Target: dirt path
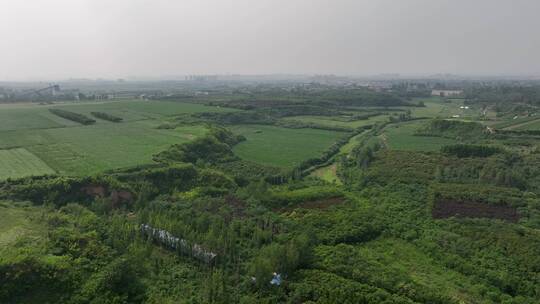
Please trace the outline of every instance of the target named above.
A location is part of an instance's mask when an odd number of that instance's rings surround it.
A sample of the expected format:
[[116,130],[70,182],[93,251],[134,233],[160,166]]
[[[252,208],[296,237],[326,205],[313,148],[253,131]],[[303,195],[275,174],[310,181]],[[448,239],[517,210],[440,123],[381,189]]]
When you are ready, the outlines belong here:
[[536,123],[540,121],[540,118],[536,119],[513,125],[503,128],[503,130],[512,130],[525,126]]

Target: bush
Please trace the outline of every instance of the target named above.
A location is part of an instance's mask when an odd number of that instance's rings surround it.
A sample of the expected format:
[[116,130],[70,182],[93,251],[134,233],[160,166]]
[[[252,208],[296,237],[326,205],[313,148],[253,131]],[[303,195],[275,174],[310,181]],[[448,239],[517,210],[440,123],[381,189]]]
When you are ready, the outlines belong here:
[[119,117],[107,113],[101,112],[91,112],[92,115],[97,118],[113,122],[121,122],[123,119]]
[[441,152],[445,154],[450,155],[456,156],[460,158],[469,157],[488,157],[498,153],[504,152],[501,148],[490,146],[482,145],[460,144],[455,145],[449,145],[441,147]]
[[60,117],[86,125],[94,124],[96,121],[86,116],[81,114],[63,110],[59,109],[49,109],[50,112]]

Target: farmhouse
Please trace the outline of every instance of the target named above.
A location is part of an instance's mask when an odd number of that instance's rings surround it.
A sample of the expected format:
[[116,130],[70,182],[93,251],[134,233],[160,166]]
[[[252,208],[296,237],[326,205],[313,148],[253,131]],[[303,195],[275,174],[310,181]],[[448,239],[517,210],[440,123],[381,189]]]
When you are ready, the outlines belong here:
[[462,95],[463,91],[461,90],[432,90],[432,91],[431,95],[434,96],[449,97],[453,97]]

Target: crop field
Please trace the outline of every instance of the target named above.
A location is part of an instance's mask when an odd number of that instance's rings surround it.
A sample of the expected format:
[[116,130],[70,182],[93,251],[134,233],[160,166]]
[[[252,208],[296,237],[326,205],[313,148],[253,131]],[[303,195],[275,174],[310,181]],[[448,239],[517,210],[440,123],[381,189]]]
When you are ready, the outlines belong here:
[[271,126],[253,125],[240,125],[231,128],[234,132],[245,136],[248,139],[234,147],[235,154],[244,159],[267,165],[271,165],[279,167],[291,167],[306,159],[319,156],[325,150],[341,137],[345,133],[324,130],[306,129],[291,129]]
[[[216,112],[235,111],[230,109],[217,107],[213,107],[197,104],[161,101],[129,101],[93,102],[67,103],[60,103],[52,105],[22,104],[0,104],[0,131],[24,129],[35,129],[56,128],[70,126],[76,126],[80,124],[59,117],[50,113],[49,108],[55,108],[75,112],[91,117],[91,112],[101,111],[106,112],[124,119],[124,121],[130,121],[146,119],[159,119],[185,113]],[[99,120],[98,123],[109,123],[104,120]]]
[[24,147],[42,160],[50,167],[61,174],[72,175],[79,175],[95,173],[103,170],[130,166],[152,162],[152,155],[165,149],[172,144],[185,142],[204,133],[206,129],[201,126],[180,127],[173,130],[161,130],[155,128],[151,120],[116,124],[109,123],[75,127],[35,130],[30,131],[24,130],[0,132],[0,148],[7,148],[11,146]]
[[[59,109],[71,111],[91,116],[91,112],[102,111],[122,118],[127,121],[146,119],[154,119],[188,113],[187,114],[206,112],[218,112],[235,111],[230,109],[218,107],[212,107],[198,104],[162,101],[122,101],[118,102],[111,102],[99,104],[92,103],[86,104],[71,104],[58,106]],[[102,123],[107,121],[100,120]]]
[[511,129],[519,130],[519,129],[523,130],[527,129],[528,126],[532,124],[533,126],[536,121],[540,119],[540,118],[536,117],[519,117],[517,118],[509,118],[504,120],[500,120],[490,124],[491,127],[498,129],[502,129],[513,130]]
[[525,131],[526,130],[540,130],[540,118],[538,117],[523,117],[525,118],[520,118],[513,120],[505,121],[494,125],[494,127],[507,130]]
[[16,148],[14,149],[0,150],[0,180],[2,180],[10,177],[15,178],[36,175],[54,174],[56,172],[36,156],[24,148]]
[[414,100],[415,103],[423,101],[426,107],[401,107],[401,109],[410,109],[414,117],[435,117],[448,118],[458,114],[462,118],[471,118],[480,115],[480,110],[475,108],[463,109],[459,108],[463,105],[463,100],[459,99],[453,99],[448,102],[445,102],[436,96],[431,98],[418,98]]
[[418,136],[414,135],[415,131],[425,122],[421,121],[414,121],[398,125],[392,125],[387,127],[381,136],[382,142],[391,149],[396,150],[429,151],[434,151],[439,150],[442,146],[456,143],[454,140],[440,137]]
[[340,117],[332,116],[293,116],[284,118],[284,120],[299,121],[299,122],[316,124],[318,125],[330,127],[343,127],[352,129],[368,125],[372,125],[380,121],[384,121],[388,120],[388,116],[384,115],[378,115],[365,120],[347,121]]
[[537,120],[530,121],[526,123],[524,123],[515,127],[515,130],[523,131],[524,130],[540,130],[540,118],[535,119]]
[[[0,179],[56,173],[70,175],[81,175],[97,173],[104,170],[138,165],[152,162],[152,155],[165,149],[172,144],[183,143],[206,133],[206,128],[202,126],[189,126],[166,130],[156,128],[170,116],[185,113],[220,111],[230,111],[226,109],[186,103],[166,102],[123,101],[121,102],[67,104],[50,106],[28,105],[0,105],[0,169]],[[47,110],[52,107],[90,116],[91,111],[102,111],[123,118],[126,122],[116,123],[98,119],[94,125],[86,126],[54,115]]]

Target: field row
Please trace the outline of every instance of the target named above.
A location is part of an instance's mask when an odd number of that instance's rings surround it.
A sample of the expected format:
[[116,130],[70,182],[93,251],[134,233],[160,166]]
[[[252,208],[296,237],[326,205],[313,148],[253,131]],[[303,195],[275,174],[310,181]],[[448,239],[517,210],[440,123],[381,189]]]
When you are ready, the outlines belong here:
[[[104,112],[122,118],[125,122],[149,119],[158,119],[170,116],[186,113],[217,112],[231,111],[230,109],[215,107],[211,107],[198,104],[159,101],[119,101],[121,102],[89,103],[72,103],[49,105],[24,104],[20,105],[0,105],[0,131],[27,129],[40,129],[57,128],[73,126],[79,126],[78,123],[62,118],[50,113],[49,109],[59,109],[77,113],[92,117],[91,112]],[[98,123],[109,124],[112,122],[98,118]]]

